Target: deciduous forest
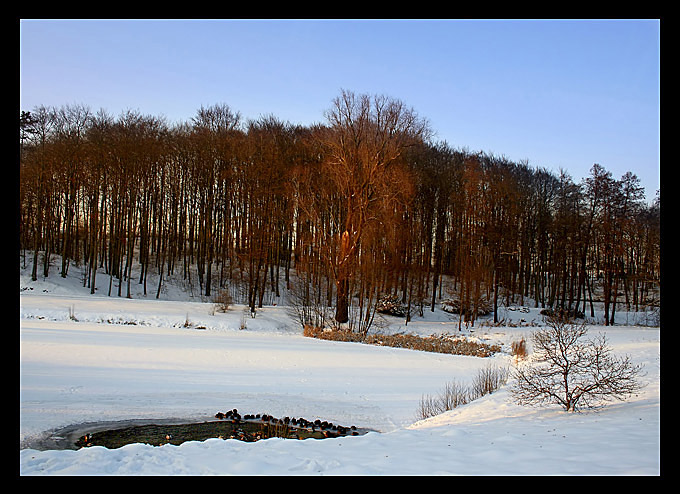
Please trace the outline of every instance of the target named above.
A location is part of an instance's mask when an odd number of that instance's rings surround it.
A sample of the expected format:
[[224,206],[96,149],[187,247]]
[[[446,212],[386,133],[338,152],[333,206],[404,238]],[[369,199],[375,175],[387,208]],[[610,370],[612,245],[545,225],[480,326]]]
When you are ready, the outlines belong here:
[[[618,178],[596,163],[588,176],[577,183],[565,170],[557,174],[547,169],[433,141],[428,121],[397,99],[342,91],[325,112],[325,124],[293,125],[270,115],[248,121],[224,103],[200,108],[189,122],[169,125],[164,118],[128,111],[115,117],[104,110],[94,112],[85,106],[39,107],[20,115],[19,244],[24,263],[32,263],[32,277],[67,276],[71,264],[83,267],[83,286],[111,296],[130,297],[131,283],[142,284],[149,297],[159,297],[164,279],[172,275],[192,280],[205,298],[226,293],[237,302],[261,308],[265,293],[286,292],[303,311],[309,325],[335,327],[339,324],[365,335],[382,301],[391,300],[406,308],[406,318],[446,301],[459,313],[461,322],[472,324],[482,308],[497,316],[499,305],[528,304],[576,314],[593,312],[593,303],[603,303],[606,323],[612,323],[617,307],[635,311],[657,306],[660,287],[660,198],[648,203],[633,172]],[[53,253],[59,255],[58,275],[49,261]],[[156,281],[146,287],[149,272]]]

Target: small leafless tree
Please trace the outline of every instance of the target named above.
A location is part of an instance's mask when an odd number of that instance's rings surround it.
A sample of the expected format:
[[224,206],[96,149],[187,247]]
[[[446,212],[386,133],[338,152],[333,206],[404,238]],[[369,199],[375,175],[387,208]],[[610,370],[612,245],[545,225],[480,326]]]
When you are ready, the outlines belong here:
[[615,399],[624,400],[642,387],[638,379],[642,366],[633,364],[628,356],[621,358],[613,356],[603,334],[591,339],[583,339],[587,332],[585,324],[578,324],[564,318],[553,317],[546,319],[547,327],[533,333],[532,338],[534,349],[533,363],[522,364],[514,371],[515,383],[510,391],[517,403],[525,405],[559,404],[569,411],[576,411],[583,408],[591,408],[603,402]]
[[315,298],[314,293],[314,286],[302,277],[298,277],[295,281],[291,283],[288,293],[288,315],[293,319],[299,322],[301,327],[324,328],[332,321],[332,308],[324,304],[324,302]]

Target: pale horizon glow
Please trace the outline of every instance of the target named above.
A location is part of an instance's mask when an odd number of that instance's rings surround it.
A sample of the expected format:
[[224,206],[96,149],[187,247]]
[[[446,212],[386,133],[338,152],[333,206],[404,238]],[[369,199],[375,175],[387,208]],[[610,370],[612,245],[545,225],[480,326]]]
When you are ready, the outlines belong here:
[[446,141],[450,146],[488,153],[558,172],[562,168],[577,182],[589,175],[593,163],[599,163],[617,179],[630,170],[640,179],[649,203],[660,187],[660,20],[406,20],[20,20],[20,110],[30,111],[37,107],[80,104],[117,115],[129,109],[167,119],[171,123],[190,121],[200,107],[224,103],[248,120],[270,115],[295,124],[308,125],[325,121],[323,115],[343,89],[357,93],[384,94],[402,101],[429,120],[437,141]]

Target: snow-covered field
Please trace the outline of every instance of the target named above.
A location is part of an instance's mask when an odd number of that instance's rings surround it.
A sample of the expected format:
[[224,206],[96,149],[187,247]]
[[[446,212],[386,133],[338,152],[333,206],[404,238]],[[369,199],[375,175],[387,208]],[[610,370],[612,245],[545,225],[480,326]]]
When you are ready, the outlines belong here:
[[[20,475],[660,475],[660,328],[628,325],[592,326],[589,332],[604,331],[615,353],[630,355],[634,363],[644,363],[644,389],[631,399],[580,413],[567,413],[558,408],[529,408],[514,404],[506,387],[466,405],[424,421],[416,420],[420,399],[424,394],[435,395],[452,379],[468,384],[479,370],[492,363],[511,366],[510,343],[531,332],[534,327],[476,327],[471,337],[503,345],[504,352],[485,359],[305,338],[282,306],[266,306],[252,318],[236,305],[227,313],[214,312],[212,303],[189,301],[179,290],[164,293],[165,300],[156,300],[154,289],[145,300],[137,291],[131,299],[88,294],[75,273],[64,280],[56,273],[32,283],[26,269],[20,275]],[[375,430],[363,436],[303,441],[271,439],[251,443],[219,439],[155,447],[135,443],[112,451],[99,446],[74,450],[40,450],[58,430],[74,424],[141,419],[209,420],[217,412],[234,408],[243,413],[259,413],[324,420]],[[446,312],[428,312],[405,327],[401,319],[390,320],[389,331],[406,331],[420,334],[457,332],[457,324]],[[502,309],[507,321],[542,321],[536,308],[527,313]],[[617,321],[630,323],[636,316],[620,312]]]

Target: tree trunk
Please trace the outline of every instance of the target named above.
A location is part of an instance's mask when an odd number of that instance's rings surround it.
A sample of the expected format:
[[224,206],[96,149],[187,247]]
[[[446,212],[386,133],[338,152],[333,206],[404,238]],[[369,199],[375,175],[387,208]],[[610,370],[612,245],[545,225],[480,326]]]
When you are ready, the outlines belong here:
[[336,295],[336,308],[335,319],[337,323],[343,324],[349,322],[349,316],[348,312],[349,306],[348,302],[349,280],[345,278],[336,280],[336,286],[337,290]]

